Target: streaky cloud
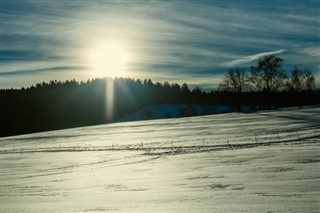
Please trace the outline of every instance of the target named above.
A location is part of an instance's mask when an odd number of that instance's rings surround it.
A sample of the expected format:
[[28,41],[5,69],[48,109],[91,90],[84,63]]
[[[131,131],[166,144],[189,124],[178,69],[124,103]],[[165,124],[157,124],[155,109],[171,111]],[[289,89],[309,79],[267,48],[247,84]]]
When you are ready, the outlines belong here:
[[314,46],[312,47],[304,48],[303,51],[304,52],[312,57],[314,57],[320,59],[320,46]]
[[263,4],[258,0],[239,1],[235,0],[225,1],[75,1],[49,1],[22,0],[18,1],[4,1],[1,10],[3,25],[0,30],[1,42],[2,81],[4,85],[20,86],[29,84],[28,78],[35,81],[54,78],[78,77],[86,72],[72,68],[89,66],[88,53],[93,47],[109,39],[117,38],[124,41],[127,45],[128,50],[133,53],[135,60],[128,65],[128,70],[132,75],[127,77],[154,77],[153,80],[178,78],[188,82],[203,84],[204,78],[208,79],[205,83],[212,82],[212,87],[217,87],[216,75],[220,75],[227,69],[233,66],[246,69],[252,63],[260,57],[270,54],[280,54],[285,60],[285,69],[290,69],[295,66],[312,70],[319,80],[320,71],[319,64],[320,25],[318,1],[311,0],[307,1],[282,1],[270,0],[268,4]]
[[226,66],[229,67],[236,66],[249,63],[258,59],[265,56],[271,55],[280,54],[285,52],[285,50],[281,49],[279,50],[274,51],[259,53],[254,55],[250,55],[240,59],[234,60],[230,62],[225,63]]
[[82,70],[86,70],[90,69],[90,67],[80,66],[61,66],[57,67],[51,67],[38,69],[28,70],[21,70],[15,71],[1,72],[1,76],[10,76],[27,75],[31,75],[39,73],[50,72],[63,72],[72,70],[76,70],[80,71]]

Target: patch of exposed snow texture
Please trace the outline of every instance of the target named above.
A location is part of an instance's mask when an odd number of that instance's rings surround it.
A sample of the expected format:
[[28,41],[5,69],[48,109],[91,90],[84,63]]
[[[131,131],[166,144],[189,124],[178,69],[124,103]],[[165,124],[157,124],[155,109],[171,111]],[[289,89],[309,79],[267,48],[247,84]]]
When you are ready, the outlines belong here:
[[174,119],[139,121],[87,127],[2,138],[0,143],[1,171],[1,195],[0,212],[10,213],[23,212],[40,212],[44,213],[59,212],[318,212],[320,208],[320,106],[300,109],[289,109],[248,114],[234,113]]

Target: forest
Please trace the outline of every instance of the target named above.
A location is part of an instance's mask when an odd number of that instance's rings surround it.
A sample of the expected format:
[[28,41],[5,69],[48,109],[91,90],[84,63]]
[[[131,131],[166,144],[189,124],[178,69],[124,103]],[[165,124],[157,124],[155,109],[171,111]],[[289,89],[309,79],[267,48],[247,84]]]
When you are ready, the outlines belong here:
[[[250,67],[250,74],[235,68],[228,71],[225,75],[218,89],[207,92],[202,91],[200,87],[190,89],[186,82],[182,85],[166,82],[154,82],[150,79],[143,80],[126,78],[101,78],[91,79],[84,82],[79,82],[75,80],[42,82],[27,88],[13,89],[0,89],[1,128],[0,137],[51,130],[109,123],[129,115],[146,106],[163,104],[212,105],[229,105],[236,111],[241,111],[241,106],[252,107],[252,113],[256,110],[283,107],[300,106],[320,104],[320,90],[315,87],[315,79],[311,71],[305,70],[300,70],[296,67],[292,70],[291,75],[287,75],[282,68],[282,59],[274,56],[268,56],[259,60],[259,65]],[[112,115],[107,115],[108,108],[112,108]]]

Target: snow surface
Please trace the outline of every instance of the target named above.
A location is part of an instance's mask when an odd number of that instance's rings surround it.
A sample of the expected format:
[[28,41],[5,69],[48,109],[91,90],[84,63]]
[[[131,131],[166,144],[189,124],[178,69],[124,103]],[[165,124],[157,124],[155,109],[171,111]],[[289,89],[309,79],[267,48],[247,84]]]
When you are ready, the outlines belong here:
[[79,128],[2,138],[0,151],[1,161],[1,213],[32,212],[48,213],[53,212],[320,212],[320,106],[310,108],[281,110],[248,114],[237,113],[161,120],[129,122]]

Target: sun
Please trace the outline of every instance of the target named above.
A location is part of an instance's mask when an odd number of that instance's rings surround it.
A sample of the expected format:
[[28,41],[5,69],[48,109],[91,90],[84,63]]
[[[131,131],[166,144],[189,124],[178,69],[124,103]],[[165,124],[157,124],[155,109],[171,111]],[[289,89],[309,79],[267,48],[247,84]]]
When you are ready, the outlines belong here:
[[127,76],[127,66],[131,59],[130,55],[125,46],[122,42],[114,40],[115,41],[110,41],[101,43],[95,47],[90,51],[90,59],[91,65],[93,69],[95,77],[109,77],[113,78],[118,77],[123,77]]

